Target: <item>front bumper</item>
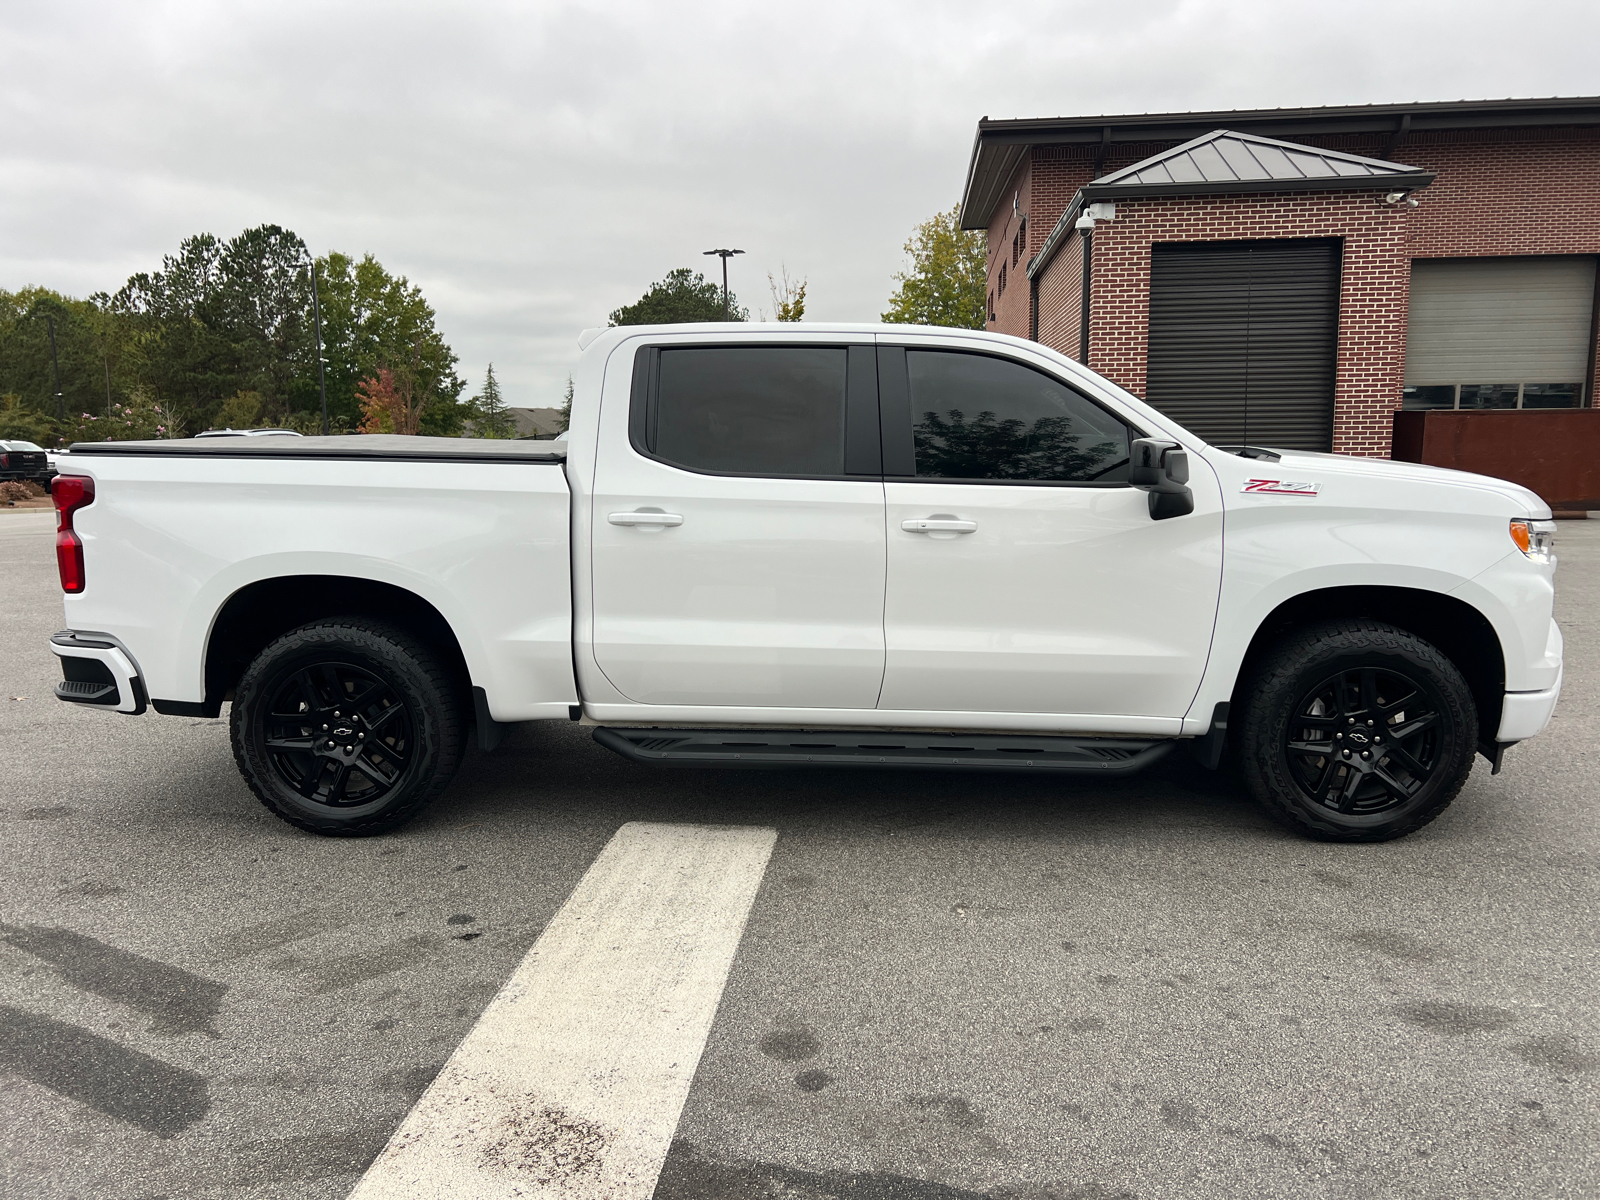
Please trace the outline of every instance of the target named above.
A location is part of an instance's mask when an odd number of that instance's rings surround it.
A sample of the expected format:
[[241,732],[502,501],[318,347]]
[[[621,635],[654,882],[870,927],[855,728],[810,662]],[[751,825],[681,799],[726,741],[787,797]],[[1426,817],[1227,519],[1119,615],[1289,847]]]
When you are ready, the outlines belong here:
[[1553,687],[1535,692],[1509,692],[1505,694],[1501,720],[1496,740],[1502,743],[1516,742],[1539,734],[1548,726],[1560,696],[1563,672],[1559,670]]

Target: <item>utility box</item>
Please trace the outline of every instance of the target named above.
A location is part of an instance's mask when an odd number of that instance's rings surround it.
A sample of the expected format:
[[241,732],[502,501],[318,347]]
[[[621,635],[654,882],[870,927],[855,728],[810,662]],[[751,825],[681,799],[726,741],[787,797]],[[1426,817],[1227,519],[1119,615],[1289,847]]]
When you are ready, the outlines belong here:
[[1400,411],[1394,413],[1392,459],[1466,471],[1510,480],[1533,490],[1554,510],[1572,512],[1600,509],[1600,409],[1578,409],[1491,411],[1428,410]]

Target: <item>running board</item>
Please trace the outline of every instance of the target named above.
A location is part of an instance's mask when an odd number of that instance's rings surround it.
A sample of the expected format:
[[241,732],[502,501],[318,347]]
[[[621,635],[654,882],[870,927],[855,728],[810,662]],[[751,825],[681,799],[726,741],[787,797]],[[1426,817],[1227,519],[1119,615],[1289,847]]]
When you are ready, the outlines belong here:
[[1173,740],[1055,736],[922,734],[869,730],[833,731],[722,730],[597,727],[592,735],[599,744],[635,761],[654,765],[744,767],[840,766],[851,767],[914,767],[1108,774],[1130,774],[1149,765],[1171,751]]

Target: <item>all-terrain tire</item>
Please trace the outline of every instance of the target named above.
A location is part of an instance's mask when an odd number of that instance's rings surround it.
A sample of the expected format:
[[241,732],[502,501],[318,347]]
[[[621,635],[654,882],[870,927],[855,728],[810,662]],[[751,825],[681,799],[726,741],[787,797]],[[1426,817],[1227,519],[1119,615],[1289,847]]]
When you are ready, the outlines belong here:
[[1240,772],[1252,797],[1273,817],[1313,839],[1345,842],[1379,842],[1401,837],[1431,822],[1455,799],[1471,771],[1479,724],[1471,690],[1458,669],[1432,645],[1416,635],[1376,620],[1348,619],[1317,624],[1289,634],[1261,657],[1242,682],[1237,702],[1244,715],[1236,730]]
[[268,645],[247,668],[236,689],[231,714],[231,739],[236,762],[255,795],[276,816],[302,829],[329,836],[364,836],[391,831],[412,818],[445,789],[462,758],[466,724],[452,675],[427,647],[403,630],[373,620],[353,617],[323,620],[291,630]]

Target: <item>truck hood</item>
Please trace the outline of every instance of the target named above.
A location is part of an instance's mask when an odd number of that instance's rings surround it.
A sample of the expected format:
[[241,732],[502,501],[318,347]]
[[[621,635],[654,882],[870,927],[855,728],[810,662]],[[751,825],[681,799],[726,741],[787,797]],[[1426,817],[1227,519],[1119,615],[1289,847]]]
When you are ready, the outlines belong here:
[[[1262,468],[1269,466],[1286,477],[1298,466],[1304,468],[1312,477],[1333,475],[1406,480],[1438,486],[1468,488],[1496,493],[1522,509],[1529,519],[1550,519],[1551,510],[1542,498],[1526,487],[1504,479],[1445,468],[1388,459],[1262,447],[1277,455],[1280,461],[1261,460]],[[1220,451],[1231,456],[1231,451]]]

